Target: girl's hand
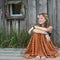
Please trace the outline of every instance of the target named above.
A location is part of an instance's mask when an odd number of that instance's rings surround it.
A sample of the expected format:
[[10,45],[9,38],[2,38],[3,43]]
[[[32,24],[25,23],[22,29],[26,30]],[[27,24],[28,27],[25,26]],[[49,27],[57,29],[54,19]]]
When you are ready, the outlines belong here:
[[28,34],[32,34],[31,33],[33,29],[33,27],[29,29]]
[[45,35],[45,36],[48,42],[49,40],[50,42],[50,36],[49,35]]
[[31,34],[31,31],[28,31],[28,34]]

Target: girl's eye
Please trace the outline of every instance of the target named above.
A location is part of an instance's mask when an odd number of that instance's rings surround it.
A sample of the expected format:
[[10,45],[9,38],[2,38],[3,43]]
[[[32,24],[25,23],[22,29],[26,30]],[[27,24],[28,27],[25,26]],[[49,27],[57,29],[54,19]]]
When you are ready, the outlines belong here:
[[39,18],[42,19],[44,18]]

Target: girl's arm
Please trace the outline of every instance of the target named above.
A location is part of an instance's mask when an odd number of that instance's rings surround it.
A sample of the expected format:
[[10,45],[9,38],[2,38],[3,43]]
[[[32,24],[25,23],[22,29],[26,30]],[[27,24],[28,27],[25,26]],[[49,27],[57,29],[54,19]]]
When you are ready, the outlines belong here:
[[38,33],[45,34],[46,40],[49,41],[50,41],[50,37],[48,33],[44,31],[42,31],[38,29],[34,29],[33,31],[34,33]]
[[31,27],[28,32],[30,35],[31,33],[34,28],[32,27]]
[[37,29],[33,29],[33,32],[36,33],[47,34],[49,34],[47,32]]
[[52,26],[50,26],[47,28],[36,26],[34,27],[37,29],[39,29],[43,31],[50,32],[50,34],[52,30]]

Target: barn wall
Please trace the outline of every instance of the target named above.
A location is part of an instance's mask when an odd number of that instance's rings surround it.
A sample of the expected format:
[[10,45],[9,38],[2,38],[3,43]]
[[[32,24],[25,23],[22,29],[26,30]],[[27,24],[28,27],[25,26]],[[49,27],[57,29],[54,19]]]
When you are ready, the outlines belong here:
[[[11,25],[13,26],[14,31],[20,31],[25,28],[25,29],[29,30],[27,29],[31,28],[31,26],[35,25],[37,22],[37,14],[43,12],[44,12],[48,13],[50,21],[50,23],[56,31],[54,32],[58,32],[57,33],[60,37],[60,0],[24,0],[25,7],[26,11],[26,14],[23,20],[15,20],[17,19],[11,20],[5,20],[7,19],[3,16],[1,15],[4,15],[4,11],[2,11],[2,6],[4,5],[3,2],[2,3],[1,5],[0,3],[0,26],[4,26],[3,27],[5,26],[6,29],[9,33]],[[55,38],[58,39],[59,41],[59,38]],[[1,1],[2,0],[0,0],[0,1]],[[4,7],[5,7],[6,6],[4,6]],[[3,19],[4,19],[4,20],[3,21]]]
[[57,11],[56,18],[57,16],[56,22],[57,30],[56,30],[58,35],[58,39],[57,37],[58,42],[60,42],[60,0],[57,0],[56,3],[56,11],[57,9],[56,13]]

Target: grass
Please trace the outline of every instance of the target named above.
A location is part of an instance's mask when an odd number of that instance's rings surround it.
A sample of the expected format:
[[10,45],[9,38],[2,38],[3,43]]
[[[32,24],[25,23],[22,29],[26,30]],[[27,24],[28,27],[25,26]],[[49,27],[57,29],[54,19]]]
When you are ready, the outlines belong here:
[[29,40],[30,36],[27,32],[26,29],[24,29],[20,32],[17,34],[17,32],[13,31],[13,29],[10,30],[10,33],[8,33],[5,29],[1,28],[0,29],[0,48],[18,48],[22,47],[22,48],[26,47],[27,44]]
[[[0,29],[0,48],[25,48],[27,45],[31,36],[31,35],[28,34],[26,29],[24,29],[20,32],[16,33],[18,32],[15,32],[11,27],[10,33],[5,30],[7,29],[1,28]],[[51,36],[51,39],[54,44],[57,48],[60,48],[60,40],[57,39],[60,37],[57,33],[56,30],[53,29]]]

